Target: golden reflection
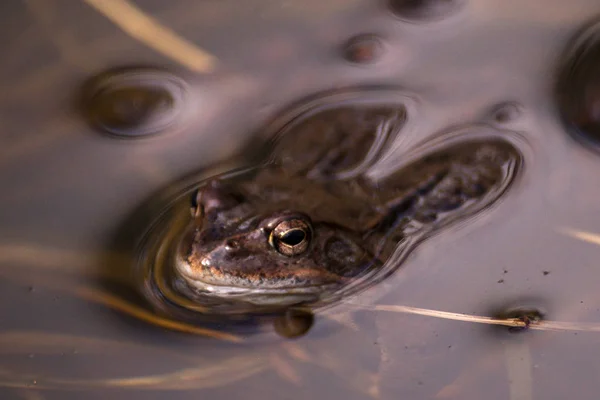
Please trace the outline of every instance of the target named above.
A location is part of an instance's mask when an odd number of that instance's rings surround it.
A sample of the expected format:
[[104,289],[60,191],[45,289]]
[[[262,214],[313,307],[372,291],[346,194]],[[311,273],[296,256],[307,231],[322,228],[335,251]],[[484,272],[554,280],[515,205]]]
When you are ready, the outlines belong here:
[[232,357],[221,360],[213,360],[203,359],[199,356],[174,352],[156,346],[142,345],[137,343],[62,334],[42,333],[26,331],[0,332],[0,354],[14,354],[59,355],[77,348],[77,357],[83,357],[93,355],[120,355],[137,352],[147,357],[153,357],[157,359],[178,359],[193,366],[161,374],[115,378],[83,379],[60,378],[47,373],[20,373],[14,370],[12,365],[0,365],[0,385],[5,387],[22,388],[31,387],[33,383],[38,389],[69,389],[99,387],[129,388],[167,390],[178,390],[197,389],[221,386],[252,376],[265,370],[269,366],[253,354]]
[[528,343],[521,341],[503,343],[509,387],[509,396],[510,400],[533,400],[533,382],[532,369],[533,365],[530,348]]
[[[81,379],[57,377],[47,373],[39,374],[29,371],[17,371],[10,365],[0,365],[0,386],[19,389],[34,387],[38,389],[81,389],[117,387],[121,388],[167,390],[181,390],[200,389],[231,384],[262,372],[271,371],[287,382],[297,385],[304,384],[303,371],[318,368],[329,371],[355,390],[373,398],[379,398],[379,380],[376,374],[364,370],[362,366],[350,361],[349,354],[331,349],[329,345],[319,340],[312,342],[276,341],[267,347],[244,347],[239,356],[205,360],[194,355],[194,348],[184,355],[170,350],[170,346],[150,346],[137,343],[45,332],[17,331],[0,332],[0,355],[15,354],[59,355],[77,349],[79,355],[121,355],[134,352],[165,361],[156,365],[175,365],[179,367],[176,371],[160,374],[139,376],[135,374],[108,379]],[[242,341],[237,336],[222,332],[208,330],[159,317],[110,293],[82,284],[72,272],[78,271],[77,263],[83,261],[83,255],[63,250],[47,249],[23,244],[6,247],[4,256],[0,260],[0,266],[15,265],[13,261],[19,261],[22,269],[0,268],[0,275],[18,283],[29,285],[32,278],[39,285],[68,293],[82,300],[100,304],[153,324],[174,330],[236,342]],[[41,259],[47,260],[42,264],[35,262]],[[182,361],[193,366],[181,366]],[[326,349],[318,347],[326,344]],[[83,269],[84,263],[78,266]]]
[[280,354],[274,353],[271,357],[270,361],[273,366],[276,373],[283,379],[295,385],[299,386],[303,382],[299,374],[292,364],[292,363],[283,358]]
[[473,357],[454,380],[444,386],[435,394],[434,399],[453,399],[470,398],[469,394],[479,383],[484,382],[488,376],[497,376],[502,368],[506,369],[509,389],[508,400],[533,400],[533,389],[532,362],[530,346],[526,341],[516,340],[503,341],[500,348],[492,348],[487,352],[479,354],[473,354]]
[[[365,305],[348,301],[347,305],[353,308],[382,312],[404,313],[458,321],[519,328],[527,327],[532,330],[600,332],[600,324],[595,323],[552,321],[545,320],[538,323],[533,323],[527,326],[525,322],[517,318],[508,318],[504,319],[398,305]],[[0,267],[5,267],[17,264],[32,268],[46,269],[50,272],[65,272],[89,277],[90,270],[81,267],[89,262],[89,258],[83,254],[65,250],[46,248],[24,244],[0,245]],[[165,328],[191,333],[210,336],[239,343],[241,338],[221,332],[201,329],[187,324],[178,324],[173,321],[157,317],[148,311],[129,303],[114,295],[88,287],[72,284],[57,283],[56,278],[44,277],[44,284],[50,285],[57,289],[70,292],[86,300],[107,306],[121,312]],[[600,235],[579,231],[564,229],[570,235],[589,242],[597,241],[600,245]],[[350,328],[359,328],[352,322],[351,312],[324,317],[338,322]],[[131,262],[127,255],[116,253],[106,253],[104,261],[110,263],[126,264]],[[123,278],[106,274],[100,277],[121,280]],[[16,274],[10,274],[7,278],[17,278]],[[5,276],[8,270],[0,268]]]
[[21,390],[19,389],[16,393],[18,397],[19,398],[25,400],[45,400],[45,397],[39,392],[34,391],[30,390]]
[[[78,275],[86,277],[93,276],[100,274],[105,278],[111,278],[119,280],[115,274],[108,276],[108,269],[98,270],[89,268],[90,262],[90,258],[87,254],[68,250],[39,246],[35,246],[24,243],[0,244],[0,271],[4,268],[11,268],[15,265],[24,265],[31,268],[46,270],[49,272],[60,272]],[[103,254],[103,262],[108,265],[131,265],[131,259],[128,255],[111,252],[107,252]]]
[[170,352],[156,347],[141,344],[133,342],[126,342],[101,338],[87,337],[66,334],[17,330],[0,332],[0,354],[5,355],[27,354],[34,353],[40,355],[56,355],[70,352],[76,349],[79,354],[120,354],[127,351],[154,352],[159,352],[158,356],[163,357],[171,354]]
[[600,234],[590,232],[582,231],[566,227],[558,228],[558,232],[577,239],[593,244],[600,245]]
[[194,44],[179,36],[169,28],[163,25],[126,0],[83,0],[89,5],[109,19],[126,33],[166,56],[185,66],[194,72],[207,73],[214,71],[217,62],[214,56],[201,49]]
[[[228,333],[192,325],[180,322],[167,318],[159,316],[141,307],[126,301],[119,297],[104,291],[96,289],[90,286],[84,286],[76,282],[59,281],[48,276],[44,276],[43,281],[44,285],[53,289],[73,294],[75,296],[90,302],[102,305],[122,313],[159,327],[170,330],[218,339],[235,343],[243,341],[239,336]],[[7,274],[0,274],[10,279],[28,283],[28,276],[19,273]]]
[[[277,346],[266,349],[247,349],[241,356],[226,356],[216,359],[203,358],[200,352],[195,352],[193,348],[185,352],[173,351],[162,347],[100,338],[93,338],[73,335],[24,331],[11,331],[0,334],[0,355],[19,355],[34,354],[38,357],[72,354],[75,348],[77,357],[107,356],[112,360],[119,360],[118,356],[127,356],[161,360],[156,365],[162,368],[166,365],[179,365],[174,371],[160,374],[138,375],[135,372],[128,376],[112,378],[79,379],[55,376],[55,371],[31,372],[17,371],[17,366],[0,364],[0,386],[14,388],[61,389],[120,388],[164,390],[186,390],[211,388],[231,384],[269,370],[277,374],[285,380],[298,385],[304,382],[300,370],[294,365],[297,359]],[[311,362],[318,366],[328,369],[335,368],[334,372],[347,381],[358,390],[367,394],[374,386],[362,387],[372,376],[359,370],[360,366],[338,360],[330,353],[326,358],[331,361],[326,365],[321,365],[305,353],[301,362]],[[192,364],[182,368],[181,364]]]
[[310,355],[303,348],[296,344],[292,342],[282,342],[282,347],[286,352],[291,357],[304,362],[309,362],[311,359]]
[[89,301],[101,304],[118,311],[143,321],[166,329],[208,337],[238,343],[242,341],[240,337],[232,334],[182,323],[169,319],[160,317],[144,309],[127,302],[118,297],[102,291],[97,290],[87,287],[80,286],[73,288],[73,292],[78,296]]
[[[317,347],[325,343],[320,341],[306,342],[282,341],[260,348],[246,347],[239,357],[224,357],[220,359],[203,360],[189,354],[181,354],[164,348],[117,341],[44,332],[6,332],[0,332],[0,354],[29,354],[54,355],[76,347],[83,353],[102,354],[121,354],[142,349],[145,354],[160,352],[186,363],[175,363],[179,369],[167,373],[139,376],[135,375],[101,379],[69,379],[18,371],[10,365],[0,365],[0,386],[19,389],[31,387],[35,380],[35,388],[66,389],[102,387],[141,388],[164,390],[182,390],[214,387],[233,383],[264,371],[271,371],[287,382],[297,385],[304,385],[303,371],[313,366],[329,371],[354,389],[372,398],[379,398],[381,375],[366,370],[349,359],[353,355],[337,351],[329,347],[325,350]],[[88,257],[83,253],[21,243],[0,246],[0,275],[20,283],[41,285],[70,294],[85,301],[102,305],[162,328],[238,343],[243,338],[227,333],[203,328],[160,317],[113,294],[83,283],[90,278]],[[398,305],[365,305],[348,302],[349,310],[325,318],[348,327],[354,326],[352,316],[356,310],[401,313],[465,322],[549,331],[581,331],[600,332],[600,324],[553,321],[545,320],[528,325],[521,319],[503,319]],[[523,350],[506,348],[504,353],[509,374],[518,374],[524,379],[511,385],[512,396],[529,392],[528,381],[522,374],[527,363],[516,363],[516,354]],[[131,261],[126,254],[107,253],[100,260],[123,265]],[[457,381],[437,393],[440,398],[457,390],[462,385]],[[386,354],[375,355],[383,362]],[[360,328],[349,330],[360,335]]]
[[106,386],[121,387],[144,388],[148,388],[168,390],[182,390],[197,389],[223,386],[254,375],[265,370],[268,366],[255,357],[237,357],[218,363],[215,365],[208,363],[202,367],[182,369],[170,374],[159,375],[131,378],[121,378],[106,380],[105,382]]

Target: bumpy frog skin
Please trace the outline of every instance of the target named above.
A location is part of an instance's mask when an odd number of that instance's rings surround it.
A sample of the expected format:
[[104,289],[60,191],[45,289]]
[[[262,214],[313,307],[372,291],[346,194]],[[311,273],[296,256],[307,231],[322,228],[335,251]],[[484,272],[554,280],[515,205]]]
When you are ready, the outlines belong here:
[[176,269],[190,287],[199,293],[226,294],[261,293],[259,303],[268,303],[268,295],[310,293],[314,296],[328,288],[340,287],[355,278],[380,268],[398,247],[405,243],[418,241],[454,221],[461,220],[488,206],[498,198],[510,182],[520,161],[519,152],[508,141],[498,138],[474,137],[466,134],[448,141],[426,146],[399,169],[376,183],[368,179],[365,173],[376,160],[382,149],[400,133],[404,120],[403,110],[381,107],[354,109],[348,107],[321,112],[297,124],[287,131],[274,150],[271,161],[259,169],[248,179],[211,180],[195,193],[192,203],[193,223],[179,249],[180,261]]
[[254,205],[265,199],[251,199],[216,181],[212,181],[197,193],[199,227],[195,232],[191,249],[187,254],[187,263],[183,264],[185,275],[191,279],[215,286],[258,288],[263,290],[321,286],[340,283],[362,271],[377,261],[365,247],[360,233],[322,219],[314,220],[299,208],[281,208],[286,202],[271,204],[273,210],[265,209],[264,204]]

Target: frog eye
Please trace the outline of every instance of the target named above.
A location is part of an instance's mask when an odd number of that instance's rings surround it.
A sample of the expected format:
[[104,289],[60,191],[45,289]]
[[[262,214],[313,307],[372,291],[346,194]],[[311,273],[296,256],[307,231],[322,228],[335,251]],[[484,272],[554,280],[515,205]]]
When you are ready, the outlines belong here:
[[269,236],[269,244],[281,254],[287,256],[294,256],[302,253],[307,250],[311,240],[312,234],[312,229],[308,222],[302,219],[295,218],[280,222],[272,231]]

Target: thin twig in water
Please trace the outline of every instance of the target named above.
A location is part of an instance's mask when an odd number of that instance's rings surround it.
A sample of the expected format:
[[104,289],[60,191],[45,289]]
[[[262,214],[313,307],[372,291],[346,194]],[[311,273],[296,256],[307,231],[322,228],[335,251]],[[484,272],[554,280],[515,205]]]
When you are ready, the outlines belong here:
[[556,229],[558,232],[577,239],[593,244],[600,245],[600,234],[589,232],[582,231],[566,227]]
[[160,23],[126,0],[83,0],[89,5],[102,14],[129,35],[168,57],[180,63],[195,72],[204,73],[212,72],[215,68],[217,62],[214,56],[201,49],[193,43],[177,35],[174,31]]
[[528,328],[533,330],[556,331],[600,332],[600,324],[593,323],[575,322],[549,321],[545,320],[538,322],[527,322],[518,318],[508,318],[504,319],[458,313],[427,309],[398,305],[375,305],[371,306],[352,303],[347,303],[358,308],[373,311],[379,311],[411,314],[458,321],[504,326],[518,328]]

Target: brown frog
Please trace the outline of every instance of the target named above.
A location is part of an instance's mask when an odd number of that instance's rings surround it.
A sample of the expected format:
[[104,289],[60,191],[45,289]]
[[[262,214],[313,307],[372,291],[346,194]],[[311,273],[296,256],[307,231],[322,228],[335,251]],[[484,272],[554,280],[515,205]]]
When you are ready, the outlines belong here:
[[278,141],[271,159],[250,177],[210,181],[195,193],[192,203],[193,223],[179,249],[178,273],[196,293],[243,298],[250,303],[286,305],[316,301],[357,278],[381,271],[389,258],[402,247],[412,246],[452,222],[464,219],[494,202],[510,183],[520,159],[518,151],[505,139],[474,136],[464,133],[424,144],[405,155],[407,162],[396,171],[380,181],[370,180],[366,174],[387,144],[399,134],[404,123],[404,110],[391,107],[349,107],[324,111],[291,126]]

